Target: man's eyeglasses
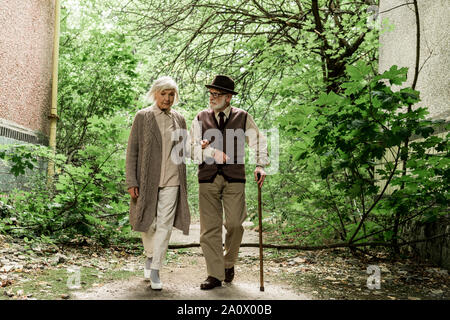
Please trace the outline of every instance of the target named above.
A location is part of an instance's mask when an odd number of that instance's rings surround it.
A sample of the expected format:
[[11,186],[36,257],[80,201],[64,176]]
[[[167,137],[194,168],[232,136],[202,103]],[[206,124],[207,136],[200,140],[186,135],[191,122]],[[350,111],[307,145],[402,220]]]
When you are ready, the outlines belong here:
[[222,96],[226,94],[227,93],[225,93],[209,92],[210,96],[211,96],[215,98],[221,97]]

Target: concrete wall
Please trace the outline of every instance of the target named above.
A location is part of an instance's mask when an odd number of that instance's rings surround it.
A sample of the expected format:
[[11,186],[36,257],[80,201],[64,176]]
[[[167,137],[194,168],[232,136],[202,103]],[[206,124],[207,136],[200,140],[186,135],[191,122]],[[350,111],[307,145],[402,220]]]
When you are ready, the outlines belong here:
[[[420,70],[416,88],[421,94],[421,102],[415,106],[427,107],[430,113],[427,118],[450,120],[450,38],[447,33],[450,28],[450,0],[418,0],[420,24]],[[389,27],[390,31],[383,32],[380,37],[379,62],[379,71],[382,72],[394,65],[401,67],[408,67],[408,80],[404,85],[411,86],[414,76],[416,53],[416,18],[413,4],[405,5],[411,0],[380,0],[380,17],[383,22],[382,28]],[[405,250],[415,254],[422,259],[431,261],[438,265],[450,270],[450,237],[444,237],[406,247]],[[408,236],[408,240],[418,240],[450,232],[450,220],[448,216],[431,223],[423,223],[415,222],[408,225],[403,231]],[[446,132],[440,132],[439,136],[445,136]]]
[[0,118],[14,126],[20,127],[32,134],[42,134],[48,137],[49,131],[49,123],[48,116],[50,112],[51,100],[51,85],[54,6],[54,0],[0,0]]
[[[409,254],[416,255],[423,260],[431,261],[444,268],[450,271],[450,236],[445,237],[439,237],[426,242],[419,242],[403,248],[404,252]],[[407,240],[413,241],[432,237],[450,233],[450,215],[440,217],[437,221],[429,223],[412,223],[407,225],[406,228],[411,237]]]
[[[450,2],[446,0],[418,0],[419,7],[421,38],[420,65],[422,69],[419,74],[416,89],[421,92],[421,102],[417,105],[422,107],[427,106],[430,112],[429,118],[450,120],[450,38],[447,33],[450,28]],[[393,29],[380,35],[379,66],[379,71],[383,72],[395,64],[401,67],[409,67],[407,86],[413,83],[416,54],[416,26],[414,8],[412,4],[403,6],[399,6],[412,1],[405,0],[380,0],[380,6],[379,10],[381,19],[388,19],[388,24],[392,25]]]

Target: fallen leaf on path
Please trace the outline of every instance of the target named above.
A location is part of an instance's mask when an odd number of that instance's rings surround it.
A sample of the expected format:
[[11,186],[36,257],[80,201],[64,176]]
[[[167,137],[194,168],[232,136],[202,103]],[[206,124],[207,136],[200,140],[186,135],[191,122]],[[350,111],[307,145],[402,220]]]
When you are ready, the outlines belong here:
[[11,285],[12,285],[13,282],[11,280],[7,279],[8,280],[2,280],[1,283],[0,287],[5,287]]
[[4,272],[6,273],[11,271],[16,267],[13,265],[7,265],[3,266],[0,270],[0,272]]
[[297,259],[296,257],[293,261],[296,263],[301,264],[306,262],[306,259],[297,257]]
[[444,293],[444,291],[442,290],[432,290],[431,293],[435,295],[439,295]]
[[3,293],[9,297],[13,297],[14,295],[14,293],[13,292],[9,290],[10,291],[6,291]]

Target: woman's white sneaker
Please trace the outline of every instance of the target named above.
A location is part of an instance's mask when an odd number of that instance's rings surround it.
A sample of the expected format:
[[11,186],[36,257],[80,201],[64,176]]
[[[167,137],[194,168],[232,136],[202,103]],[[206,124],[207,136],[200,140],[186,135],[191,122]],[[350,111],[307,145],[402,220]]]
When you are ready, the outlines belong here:
[[151,288],[154,290],[162,290],[162,283],[160,282],[156,283],[152,281],[151,282]]
[[151,270],[150,269],[146,269],[144,266],[144,277],[145,281],[150,281]]
[[144,265],[144,277],[145,281],[149,281],[151,277],[151,270],[152,258],[147,257],[146,261]]

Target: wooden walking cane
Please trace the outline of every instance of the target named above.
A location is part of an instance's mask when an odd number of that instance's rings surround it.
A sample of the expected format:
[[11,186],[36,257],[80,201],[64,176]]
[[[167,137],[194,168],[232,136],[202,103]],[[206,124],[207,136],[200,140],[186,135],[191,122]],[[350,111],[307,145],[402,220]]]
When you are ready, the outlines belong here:
[[[263,249],[262,244],[263,246],[262,239],[262,209],[261,192],[261,188],[258,183],[258,206],[259,226],[259,245],[260,265],[260,291],[264,291],[263,268]],[[260,173],[257,173],[257,180],[258,178],[257,184],[261,177]]]

